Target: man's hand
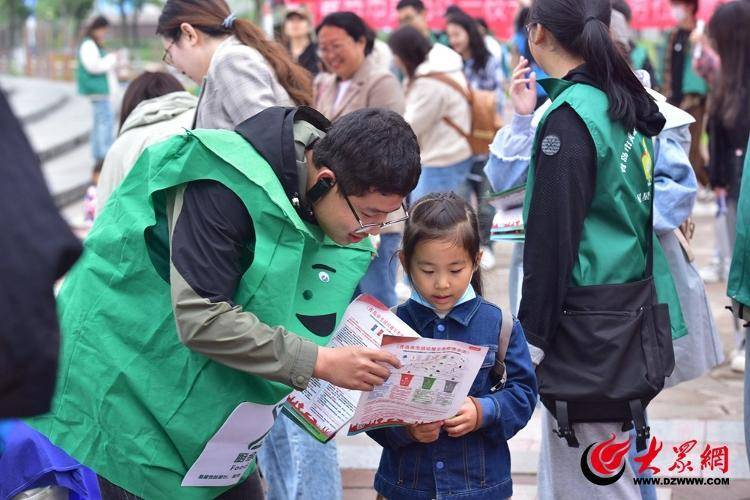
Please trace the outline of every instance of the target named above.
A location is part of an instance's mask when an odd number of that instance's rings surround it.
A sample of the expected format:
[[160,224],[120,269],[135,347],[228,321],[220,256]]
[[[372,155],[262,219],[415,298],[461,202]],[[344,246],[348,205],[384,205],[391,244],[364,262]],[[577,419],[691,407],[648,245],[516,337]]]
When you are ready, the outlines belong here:
[[475,404],[470,397],[467,397],[456,416],[445,421],[444,426],[448,435],[455,438],[468,434],[478,428],[481,422],[479,413]]
[[407,425],[407,430],[414,440],[421,443],[430,443],[435,441],[438,439],[441,427],[443,425],[443,421],[434,422],[425,424],[417,424]]
[[384,351],[357,347],[339,347],[335,348],[319,347],[313,376],[327,381],[342,388],[368,391],[372,391],[376,385],[382,385],[390,375],[390,371],[383,364],[389,364],[398,369],[400,365],[395,356]]

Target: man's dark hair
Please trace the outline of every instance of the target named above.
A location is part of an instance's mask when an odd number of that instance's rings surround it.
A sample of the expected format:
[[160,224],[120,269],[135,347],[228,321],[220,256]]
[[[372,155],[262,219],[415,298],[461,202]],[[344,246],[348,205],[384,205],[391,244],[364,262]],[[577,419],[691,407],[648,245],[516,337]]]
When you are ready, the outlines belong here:
[[396,10],[400,10],[404,8],[410,7],[414,8],[418,12],[424,12],[426,9],[424,3],[420,0],[400,0],[396,6]]
[[419,146],[415,135],[411,128],[401,116],[393,111],[377,108],[364,108],[345,115],[334,122],[326,136],[313,146],[313,162],[318,167],[326,167],[333,171],[342,191],[351,196],[360,196],[372,191],[387,195],[396,194],[404,197],[416,187],[421,171]]
[[611,5],[613,10],[620,12],[625,18],[628,23],[630,23],[632,19],[632,11],[626,0],[611,0]]
[[365,38],[365,56],[369,55],[372,51],[374,47],[375,33],[365,22],[361,17],[351,12],[337,12],[327,15],[320,23],[315,30],[317,35],[323,27],[328,26],[336,27],[345,31],[355,42]]
[[699,0],[671,0],[671,3],[676,4],[681,4],[687,6],[692,11],[692,15],[695,16],[699,9]]

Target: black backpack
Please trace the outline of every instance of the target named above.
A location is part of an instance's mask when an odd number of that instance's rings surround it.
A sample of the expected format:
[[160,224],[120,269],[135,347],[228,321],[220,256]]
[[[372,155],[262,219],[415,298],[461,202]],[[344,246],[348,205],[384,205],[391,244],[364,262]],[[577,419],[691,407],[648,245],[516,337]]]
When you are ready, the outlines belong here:
[[652,273],[653,261],[653,205],[649,225],[646,272],[644,280],[622,284],[572,287],[568,290],[556,334],[537,370],[540,398],[545,407],[555,416],[559,428],[554,431],[572,447],[579,446],[572,424],[579,422],[623,422],[623,431],[635,425],[637,451],[645,449],[650,431],[645,419],[645,409],[651,400],[662,390],[665,380],[673,371],[674,359],[668,305],[657,303]]

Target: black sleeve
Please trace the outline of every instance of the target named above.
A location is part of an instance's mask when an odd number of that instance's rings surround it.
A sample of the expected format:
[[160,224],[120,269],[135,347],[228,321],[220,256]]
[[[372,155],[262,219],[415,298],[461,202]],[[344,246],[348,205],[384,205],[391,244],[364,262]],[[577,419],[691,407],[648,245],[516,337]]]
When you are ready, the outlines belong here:
[[183,202],[174,226],[171,245],[172,253],[172,263],[192,289],[202,297],[213,302],[227,302],[232,303],[239,281],[251,264],[254,239],[252,220],[242,201],[233,191],[216,181],[195,181],[188,184],[183,196]]
[[[519,317],[529,343],[545,351],[555,333],[571,274],[577,255],[584,221],[594,194],[596,178],[596,155],[593,141],[583,121],[569,106],[564,105],[551,113],[541,131],[540,150],[536,152],[536,165],[532,198],[527,219],[523,268],[524,275]],[[558,143],[554,136],[559,139],[559,151],[554,145]],[[543,145],[548,136],[547,147]]]

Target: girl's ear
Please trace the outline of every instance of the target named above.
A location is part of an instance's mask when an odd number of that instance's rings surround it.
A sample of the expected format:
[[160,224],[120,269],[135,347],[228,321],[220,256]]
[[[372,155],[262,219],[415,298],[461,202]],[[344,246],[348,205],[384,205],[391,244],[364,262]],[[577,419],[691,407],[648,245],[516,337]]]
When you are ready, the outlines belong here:
[[396,253],[398,253],[398,257],[400,262],[403,269],[406,270],[406,266],[404,253],[403,250],[400,250]]
[[480,248],[480,249],[477,254],[476,259],[474,263],[474,272],[476,272],[480,265],[484,250]]

